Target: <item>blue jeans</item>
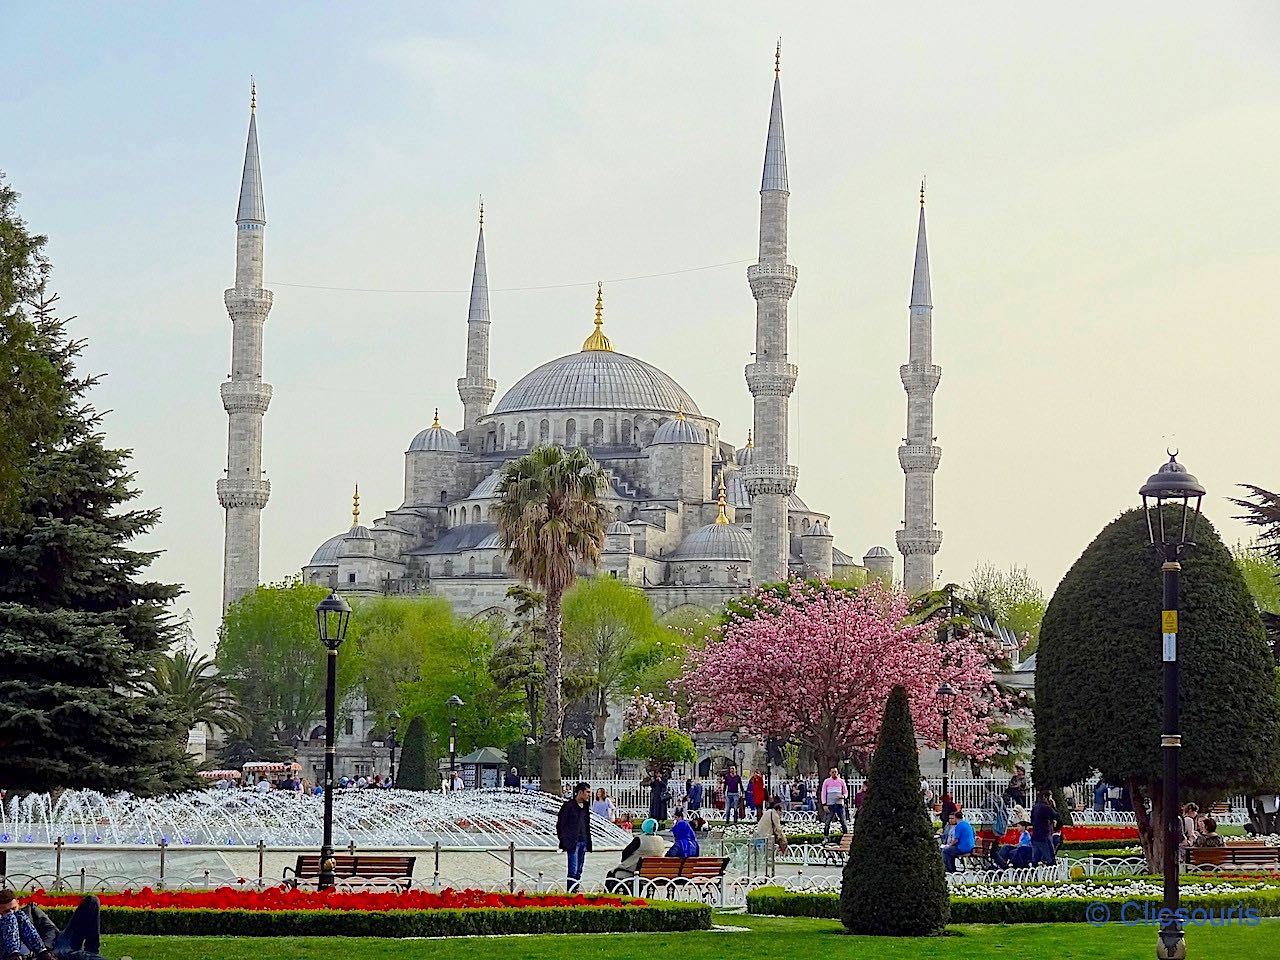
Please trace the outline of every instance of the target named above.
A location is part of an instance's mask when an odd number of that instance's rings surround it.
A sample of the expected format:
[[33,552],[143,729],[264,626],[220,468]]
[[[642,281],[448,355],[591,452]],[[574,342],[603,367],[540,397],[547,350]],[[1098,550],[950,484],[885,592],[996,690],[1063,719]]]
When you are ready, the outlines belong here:
[[832,820],[838,818],[840,823],[842,834],[848,832],[845,810],[843,803],[832,803],[827,805],[824,826],[824,837],[828,836]]
[[1032,847],[1032,866],[1043,864],[1052,865],[1056,863],[1055,849],[1052,841],[1033,841],[1031,845]]
[[568,889],[573,891],[577,890],[580,882],[587,852],[587,844],[585,840],[579,840],[573,850],[567,851],[567,875],[569,880]]
[[946,872],[951,873],[956,872],[956,860],[962,856],[967,856],[972,853],[972,848],[967,851],[961,851],[959,847],[955,846],[949,846],[942,849],[942,855]]
[[89,896],[84,898],[67,921],[67,925],[56,938],[52,950],[56,958],[85,958],[98,957],[100,946],[100,902],[96,896]]
[[726,823],[735,822],[739,819],[738,814],[738,807],[739,793],[726,793],[725,808],[725,817]]

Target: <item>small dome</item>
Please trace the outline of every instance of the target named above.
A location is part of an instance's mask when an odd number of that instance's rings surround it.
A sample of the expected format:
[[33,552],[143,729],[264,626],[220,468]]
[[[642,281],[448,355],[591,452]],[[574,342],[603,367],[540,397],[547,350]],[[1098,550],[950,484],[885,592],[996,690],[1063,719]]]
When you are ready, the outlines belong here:
[[745,446],[737,450],[735,454],[735,460],[738,466],[745,466],[753,461],[754,453],[754,444],[751,430],[749,430]]
[[752,553],[751,534],[743,527],[730,523],[712,523],[699,528],[685,538],[676,550],[665,559],[674,560],[703,560],[750,561]]
[[359,539],[373,539],[368,528],[361,524],[356,524],[343,538],[344,540]]
[[883,546],[873,546],[864,554],[864,559],[892,557],[892,553],[888,549]]
[[608,526],[606,530],[606,535],[631,535],[632,531],[626,523],[620,520],[614,520]]
[[817,521],[803,533],[803,536],[810,537],[833,537],[825,523],[821,521]]
[[656,431],[651,442],[654,445],[679,443],[705,445],[707,441],[707,434],[703,427],[689,420],[681,414],[675,418],[664,422]]
[[349,532],[345,531],[328,539],[317,548],[313,555],[309,564],[310,566],[325,565],[336,565],[338,557],[338,552]]
[[431,426],[417,434],[412,441],[408,452],[439,452],[462,453],[462,448],[460,442],[454,433],[440,425],[437,410]]

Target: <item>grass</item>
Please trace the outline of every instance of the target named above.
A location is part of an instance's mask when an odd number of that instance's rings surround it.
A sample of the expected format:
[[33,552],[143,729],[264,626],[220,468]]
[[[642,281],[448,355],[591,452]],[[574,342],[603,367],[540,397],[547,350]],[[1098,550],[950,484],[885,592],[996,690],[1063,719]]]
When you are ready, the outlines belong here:
[[[353,956],[365,960],[415,960],[464,956],[471,960],[548,960],[596,958],[615,960],[651,960],[655,957],[677,956],[684,960],[716,960],[731,955],[763,960],[819,956],[829,960],[986,960],[993,957],[1015,958],[1069,956],[1076,960],[1148,960],[1154,953],[1156,930],[1150,927],[1093,927],[1083,924],[952,927],[946,937],[915,940],[850,937],[834,921],[721,914],[716,917],[720,925],[750,928],[744,933],[715,931],[678,934],[551,936],[406,941],[346,938],[179,938],[111,936],[104,943],[106,957],[112,960],[128,955],[140,960],[312,960]],[[1198,960],[1258,960],[1280,956],[1280,920],[1267,920],[1255,927],[1198,927],[1187,930],[1188,953]]]

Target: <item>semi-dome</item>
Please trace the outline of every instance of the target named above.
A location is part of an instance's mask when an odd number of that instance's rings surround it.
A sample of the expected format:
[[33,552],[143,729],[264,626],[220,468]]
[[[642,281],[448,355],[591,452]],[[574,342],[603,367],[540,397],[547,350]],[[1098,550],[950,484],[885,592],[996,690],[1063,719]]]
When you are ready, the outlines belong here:
[[437,409],[431,426],[417,434],[413,439],[409,447],[409,452],[441,452],[462,453],[461,443],[453,432],[441,426],[439,421]]
[[631,535],[632,532],[629,526],[621,520],[614,520],[608,526],[606,530],[606,535],[614,536],[615,535]]
[[636,358],[606,350],[585,350],[547,362],[525,375],[508,390],[493,408],[493,414],[563,409],[635,410],[676,412],[682,406],[686,412],[700,416],[701,412],[687,392],[669,376],[655,367]]
[[804,531],[803,536],[814,537],[833,537],[825,523],[819,520],[812,524],[808,529]]
[[892,553],[884,546],[873,546],[864,554],[864,559],[869,558],[877,558],[892,557]]
[[324,541],[314,552],[309,565],[313,566],[320,565],[336,565],[339,551],[345,539],[350,531],[344,531]]
[[699,528],[687,536],[667,559],[674,560],[701,560],[750,561],[752,554],[751,534],[743,527],[730,523],[712,523]]
[[687,419],[681,410],[676,417],[661,424],[655,432],[651,444],[672,444],[676,443],[702,445],[707,444],[707,435],[705,430],[702,426]]

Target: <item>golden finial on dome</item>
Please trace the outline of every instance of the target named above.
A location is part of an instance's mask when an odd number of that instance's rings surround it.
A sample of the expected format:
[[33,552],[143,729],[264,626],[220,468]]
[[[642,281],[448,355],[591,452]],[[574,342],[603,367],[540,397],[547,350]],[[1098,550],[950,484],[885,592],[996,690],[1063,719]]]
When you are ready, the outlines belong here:
[[777,78],[780,74],[781,37],[779,37],[777,43],[775,54],[775,77]]
[[251,113],[256,113],[256,83],[252,74],[251,77]]
[[752,428],[749,428],[745,448],[750,449],[754,447]]
[[360,512],[359,503],[360,498],[358,484],[356,482],[353,495],[352,524],[353,529],[359,525],[359,516]]
[[479,204],[479,226],[483,229],[484,221],[484,204],[483,197],[481,194]]
[[602,331],[603,321],[603,305],[602,282],[598,282],[597,298],[595,312],[595,328],[593,332],[583,343],[583,351],[590,351],[613,352],[613,348],[610,340]]
[[678,399],[678,407],[675,419],[682,422],[686,420],[686,416],[684,410],[683,399]]
[[926,178],[922,178],[920,190],[920,205],[923,207],[925,203],[925,192]]
[[441,425],[439,419],[439,412],[437,407],[434,411],[433,422],[431,426],[432,429],[440,429]]
[[726,492],[723,471],[719,479],[719,493],[718,500],[719,512],[715,522],[719,524],[727,525],[731,522],[727,516],[726,511]]

